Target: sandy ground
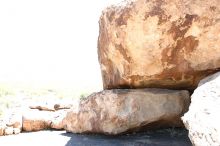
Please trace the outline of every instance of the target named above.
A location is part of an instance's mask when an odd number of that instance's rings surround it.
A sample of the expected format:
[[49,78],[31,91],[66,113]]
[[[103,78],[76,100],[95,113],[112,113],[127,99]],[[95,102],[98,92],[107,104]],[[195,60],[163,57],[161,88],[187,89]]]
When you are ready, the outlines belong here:
[[166,130],[161,130],[150,132],[130,134],[115,136],[93,135],[83,135],[77,134],[67,133],[64,131],[44,131],[28,133],[22,133],[18,135],[0,137],[0,146],[56,146],[191,146],[191,144],[187,136],[187,131],[186,131],[182,129],[164,129]]
[[65,146],[71,138],[67,136],[63,135],[61,135],[65,133],[65,131],[40,131],[40,132],[22,133],[18,135],[16,135],[4,136],[0,137],[0,146]]

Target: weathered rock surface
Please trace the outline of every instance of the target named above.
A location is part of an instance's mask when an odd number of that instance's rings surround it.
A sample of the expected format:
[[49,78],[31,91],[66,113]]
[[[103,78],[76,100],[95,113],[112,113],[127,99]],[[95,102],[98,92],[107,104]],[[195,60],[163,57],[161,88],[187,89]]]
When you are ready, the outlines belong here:
[[13,133],[13,127],[6,127],[4,130],[4,135],[12,135]]
[[121,88],[133,88],[154,87],[178,89],[194,89],[201,79],[220,68],[220,0],[166,0],[134,0],[122,6],[111,6],[104,11],[100,19],[100,31],[98,45],[98,51],[104,85],[104,89]]
[[24,112],[23,117],[23,130],[26,131],[37,131],[47,129],[60,129],[58,130],[64,129],[63,120],[63,119],[66,115],[67,111],[65,110],[60,110],[55,112],[51,111],[45,111],[33,109]]
[[190,137],[192,143],[196,146],[219,146],[220,144],[220,117],[219,119],[220,111],[220,72],[206,78],[200,82],[199,86],[194,92],[192,96],[192,99],[189,110],[184,116],[182,119],[186,127],[189,131],[189,139]]
[[72,109],[72,111],[68,112],[66,117],[64,120],[65,125],[65,129],[70,132],[79,133],[96,133],[115,134],[119,134],[124,132],[135,131],[143,130],[149,128],[170,127],[178,127],[183,125],[180,118],[183,113],[188,110],[190,100],[188,91],[177,91],[158,89],[119,89],[113,90],[105,90],[101,92],[95,93],[89,96],[88,98],[81,100],[79,106]]
[[0,136],[3,136],[4,135],[4,131],[6,127],[7,126],[3,123],[4,122],[0,120]]
[[49,129],[51,122],[51,112],[47,111],[31,110],[28,111],[23,114],[23,130],[26,131],[37,131],[45,129]]

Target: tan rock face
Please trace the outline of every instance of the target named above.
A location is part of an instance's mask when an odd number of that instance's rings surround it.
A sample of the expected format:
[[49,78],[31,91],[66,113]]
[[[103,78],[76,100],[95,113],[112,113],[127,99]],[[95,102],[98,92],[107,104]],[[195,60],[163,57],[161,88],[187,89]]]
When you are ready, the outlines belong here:
[[104,89],[121,88],[134,88],[153,87],[168,88],[183,89],[187,88],[191,89],[195,88],[200,80],[211,73],[216,72],[220,67],[220,0],[206,0],[202,1],[198,0],[152,0],[148,1],[144,0],[135,0],[123,6],[111,6],[104,11],[100,19],[100,31],[98,43],[98,51],[104,85]]
[[186,113],[182,119],[186,127],[189,131],[189,137],[192,143],[196,146],[219,146],[220,144],[220,120],[219,116],[220,112],[220,72],[206,78],[200,82],[199,86],[194,92],[192,96],[192,101],[190,105],[189,111]]
[[4,131],[6,127],[6,126],[0,119],[0,136],[3,136],[4,135]]
[[7,127],[6,129],[5,127],[4,134],[5,135],[12,135],[14,131],[13,132],[13,127]]
[[51,113],[53,112],[46,111],[30,110],[23,113],[23,130],[26,131],[37,131],[45,129],[49,129],[50,128],[51,120]]
[[32,109],[23,113],[23,130],[26,131],[36,131],[48,129],[64,129],[63,120],[63,119],[66,115],[67,111],[66,110],[62,110],[56,111],[55,112],[46,110],[46,111],[39,110],[33,109]]
[[157,89],[123,89],[116,89],[114,90],[105,90],[101,92],[90,95],[87,99],[81,100],[79,106],[73,109],[69,112],[64,120],[65,128],[68,131],[76,133],[98,133],[113,134],[118,134],[131,131],[135,131],[144,130],[148,128],[170,127],[178,127],[183,125],[180,119],[181,116],[188,108],[190,100],[188,91],[177,91]]

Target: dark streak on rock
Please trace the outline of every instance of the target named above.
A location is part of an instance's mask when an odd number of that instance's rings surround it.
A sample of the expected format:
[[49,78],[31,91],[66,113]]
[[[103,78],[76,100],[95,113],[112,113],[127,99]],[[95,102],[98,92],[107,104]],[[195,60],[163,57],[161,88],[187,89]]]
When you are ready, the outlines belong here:
[[115,48],[118,50],[125,60],[129,63],[131,63],[131,57],[128,56],[126,52],[126,49],[121,45],[123,44],[115,44]]
[[178,40],[177,45],[176,47],[179,48],[184,49],[186,54],[188,54],[192,52],[198,47],[199,41],[195,39],[197,38],[193,36],[188,36],[188,37],[181,39],[183,40]]
[[193,36],[188,36],[188,37],[177,40],[176,46],[169,47],[164,49],[162,53],[162,61],[164,66],[166,64],[164,63],[170,64],[179,65],[183,62],[187,62],[184,59],[184,53],[187,54],[189,54],[194,51],[197,47],[199,43],[199,41],[195,39],[197,38]]
[[110,11],[112,12],[106,14],[108,15],[107,17],[109,20],[111,24],[115,16],[115,11]]
[[[173,39],[176,40],[176,43],[164,49],[162,53],[162,57],[161,62],[162,62],[164,67],[166,67],[166,65],[171,65],[174,67],[166,69],[159,75],[155,76],[161,78],[166,78],[171,81],[181,81],[183,76],[186,80],[189,79],[195,78],[195,75],[191,74],[194,72],[189,63],[184,59],[184,55],[189,54],[194,51],[197,47],[199,43],[199,41],[193,36],[189,36],[185,38],[184,36],[190,27],[191,27],[193,20],[197,18],[197,16],[195,15],[191,15],[187,14],[184,19],[182,17],[179,21],[173,22],[171,27],[168,33],[170,33],[173,35]],[[195,83],[190,83],[193,84]]]
[[181,81],[183,76],[184,76],[185,79],[183,80],[191,79],[193,82],[192,78],[196,78],[195,72],[192,67],[191,69],[190,63],[185,60],[184,55],[189,54],[194,51],[197,47],[199,43],[199,42],[196,38],[192,36],[188,36],[188,37],[177,40],[176,46],[169,47],[163,50],[162,55],[162,62],[164,67],[166,67],[166,65],[173,65],[173,67],[168,69],[166,69],[159,75],[157,75],[161,78],[169,78],[174,81]]
[[148,11],[145,15],[145,21],[149,16],[153,17],[154,16],[158,16],[159,20],[158,25],[159,25],[167,21],[170,17],[171,16],[167,16],[165,13],[165,12],[161,7],[164,3],[164,2],[160,0],[156,0],[155,3],[155,5],[149,13]]
[[[175,68],[174,68],[169,71],[165,71],[164,70],[163,75],[156,75],[152,76],[153,79],[149,79],[152,78],[149,76],[143,76],[135,75],[129,76],[129,78],[131,81],[129,85],[126,81],[122,84],[116,84],[118,83],[113,84],[106,89],[116,89],[114,88],[121,89],[134,89],[139,88],[137,89],[144,88],[160,88],[165,89],[163,88],[170,89],[183,90],[181,89],[192,91],[197,87],[199,81],[207,76],[219,71],[220,71],[220,69],[215,69],[199,71],[187,71],[183,73],[181,72],[176,71]],[[180,79],[179,81],[175,80],[172,76],[178,77],[179,79],[183,76],[183,74],[186,79],[182,81]],[[136,83],[136,84],[133,83],[137,82]]]
[[127,20],[129,19],[130,15],[131,8],[127,8],[122,11],[124,12],[121,12],[121,13],[117,19],[115,19],[115,21],[117,26],[127,25]]
[[[184,36],[190,27],[191,27],[193,20],[197,18],[197,16],[196,15],[192,15],[186,14],[185,18],[182,18],[177,21],[173,22],[171,27],[168,33],[170,33],[173,35],[173,39],[177,42],[172,45],[162,50],[162,57],[161,61],[164,67],[165,68],[163,72],[158,75],[154,76],[160,78],[165,78],[171,81],[171,82],[175,82],[176,81],[181,82],[181,80],[192,81],[192,87],[195,83],[194,82],[196,78],[196,76],[195,72],[192,67],[191,69],[190,63],[185,60],[184,55],[190,54],[192,52],[198,47],[199,41],[193,36],[189,36],[185,38]],[[166,69],[167,66],[171,66],[173,68],[168,68]]]
[[[173,35],[174,40],[176,40],[181,37],[184,37],[185,34],[188,30],[192,24],[193,20],[197,18],[197,15],[192,15],[186,14],[185,18],[182,18],[177,21],[175,21],[173,22],[171,27],[169,31],[167,32]],[[177,24],[180,23],[179,25]]]
[[212,11],[216,11],[217,7],[215,6],[210,6],[210,10]]

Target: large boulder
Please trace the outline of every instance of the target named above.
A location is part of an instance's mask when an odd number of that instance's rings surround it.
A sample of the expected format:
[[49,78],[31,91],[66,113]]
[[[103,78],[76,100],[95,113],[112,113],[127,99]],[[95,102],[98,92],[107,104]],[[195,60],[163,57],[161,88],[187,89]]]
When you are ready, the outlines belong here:
[[65,129],[70,132],[77,133],[98,133],[111,134],[113,135],[122,133],[127,132],[143,130],[154,128],[167,127],[179,127],[183,125],[180,118],[183,113],[187,111],[190,101],[189,95],[188,91],[183,90],[181,91],[175,91],[163,89],[116,89],[114,90],[105,90],[101,92],[95,93],[84,99],[80,101],[79,105],[74,108],[69,112],[64,120]]
[[132,0],[117,6],[112,6],[104,10],[99,22],[100,24],[100,30],[98,44],[98,52],[104,85],[104,89],[121,88],[136,88],[153,87],[179,89],[194,89],[200,80],[210,74],[216,72],[220,67],[220,0],[165,0]]
[[192,142],[195,146],[219,146],[220,144],[220,91],[220,72],[206,78],[200,82],[199,86],[194,92],[192,96],[192,101],[190,105],[189,111],[186,113],[182,119],[186,127],[189,131],[189,137]]

